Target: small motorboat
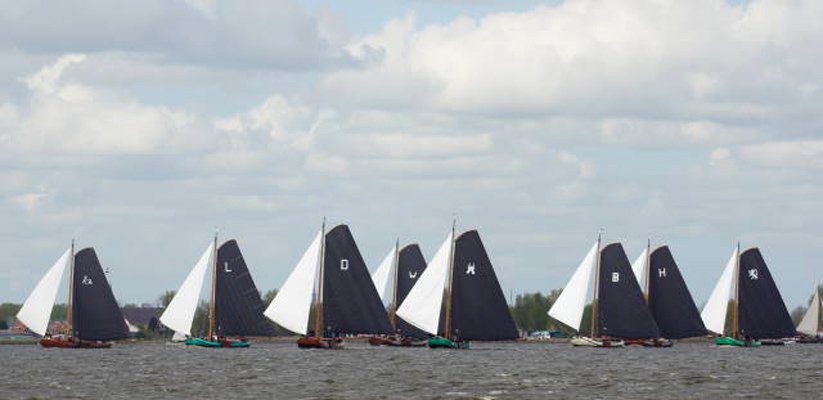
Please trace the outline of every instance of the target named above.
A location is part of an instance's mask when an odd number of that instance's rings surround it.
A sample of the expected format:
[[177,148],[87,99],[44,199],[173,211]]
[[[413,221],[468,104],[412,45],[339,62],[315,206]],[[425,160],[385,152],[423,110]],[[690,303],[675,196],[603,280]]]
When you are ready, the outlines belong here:
[[604,347],[611,348],[624,347],[625,345],[625,341],[619,339],[605,338],[591,338],[583,336],[578,336],[573,338],[569,341],[573,346],[580,347]]

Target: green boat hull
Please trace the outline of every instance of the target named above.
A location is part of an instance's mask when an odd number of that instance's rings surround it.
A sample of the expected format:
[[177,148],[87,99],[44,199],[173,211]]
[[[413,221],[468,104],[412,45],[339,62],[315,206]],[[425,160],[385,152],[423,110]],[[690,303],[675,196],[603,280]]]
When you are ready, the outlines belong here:
[[758,347],[762,344],[757,341],[751,341],[747,342],[743,341],[730,337],[719,337],[715,339],[715,344],[719,346],[724,346],[747,347]]
[[217,348],[227,347],[238,348],[245,348],[250,346],[249,342],[241,341],[230,341],[225,343],[218,341],[208,340],[204,338],[190,338],[185,340],[185,345],[190,345],[202,347]]
[[433,348],[439,348],[462,349],[469,349],[469,342],[465,341],[455,342],[449,339],[439,336],[428,339],[427,343],[428,347]]

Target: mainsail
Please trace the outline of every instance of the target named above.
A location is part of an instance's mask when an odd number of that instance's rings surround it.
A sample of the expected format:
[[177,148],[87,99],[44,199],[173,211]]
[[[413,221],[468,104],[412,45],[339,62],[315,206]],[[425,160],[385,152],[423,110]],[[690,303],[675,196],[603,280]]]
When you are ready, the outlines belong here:
[[160,321],[166,326],[178,333],[185,335],[192,336],[191,330],[192,324],[202,289],[207,270],[213,265],[214,243],[211,242],[198,261],[189,273],[184,281],[160,317]]
[[42,336],[46,334],[50,317],[57,295],[64,270],[72,263],[72,249],[68,248],[63,254],[47,272],[41,279],[24,303],[16,316],[29,330]]
[[451,334],[462,340],[510,340],[518,337],[517,329],[490,260],[477,231],[472,230],[464,233],[456,239],[454,250],[452,286]]
[[639,285],[633,273],[628,259],[620,243],[612,243],[601,250],[601,259],[598,280],[598,335],[603,336],[631,339],[652,338],[660,337],[660,332],[646,303]]
[[263,316],[264,307],[259,293],[241,253],[239,246],[235,240],[229,240],[220,246],[217,252],[217,268],[216,273],[215,308],[217,332],[227,336],[274,336],[274,327]]
[[128,337],[128,331],[122,311],[118,305],[95,252],[93,248],[86,248],[76,254],[74,263],[73,302],[73,324],[74,336],[86,340],[109,341]]
[[820,289],[816,287],[812,300],[803,318],[797,327],[797,331],[809,335],[813,336],[821,334],[820,323],[821,313],[820,315],[821,307],[821,299],[819,295]]
[[710,331],[721,335],[724,333],[729,302],[732,298],[732,288],[734,284],[736,272],[738,265],[739,247],[736,247],[711,294],[701,313],[701,317],[706,328]]
[[582,319],[587,300],[587,294],[591,285],[591,279],[596,268],[598,253],[599,242],[595,242],[578,267],[548,312],[549,316],[559,321],[573,329],[579,331],[581,327]]
[[308,321],[312,303],[315,283],[319,265],[321,245],[324,231],[320,230],[306,250],[280,289],[274,299],[265,311],[264,315],[279,325],[295,333],[306,335],[308,331]]
[[454,234],[450,232],[433,257],[430,262],[397,310],[397,315],[414,326],[432,335],[437,335],[441,313],[444,290],[446,286],[447,274],[450,262]]
[[348,227],[344,225],[338,225],[326,234],[323,279],[323,310],[324,332],[337,335],[348,334],[390,334],[392,330],[386,311],[374,286],[365,263]]
[[[397,269],[398,267],[397,275],[396,300],[397,304],[402,304],[417,281],[426,268],[426,262],[418,244],[410,244],[400,249],[398,258]],[[399,317],[396,320],[396,331],[402,335],[419,338],[425,338],[429,335]]]
[[649,257],[649,266],[646,279],[648,283],[648,303],[657,324],[663,336],[670,339],[678,339],[705,335],[707,332],[696,306],[668,246],[661,246],[653,251]]
[[740,255],[738,285],[739,330],[742,335],[758,339],[769,338],[782,338],[795,336],[796,332],[793,323],[769,270],[758,248],[751,248]]

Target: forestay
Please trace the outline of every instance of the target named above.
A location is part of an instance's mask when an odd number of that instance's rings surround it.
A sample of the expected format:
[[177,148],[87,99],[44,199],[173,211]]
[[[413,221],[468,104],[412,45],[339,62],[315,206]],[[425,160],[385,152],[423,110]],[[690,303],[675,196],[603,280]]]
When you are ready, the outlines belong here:
[[50,318],[64,270],[71,262],[71,256],[72,249],[68,248],[63,254],[53,265],[41,279],[35,287],[18,312],[16,317],[30,330],[35,333],[42,336],[46,334]]

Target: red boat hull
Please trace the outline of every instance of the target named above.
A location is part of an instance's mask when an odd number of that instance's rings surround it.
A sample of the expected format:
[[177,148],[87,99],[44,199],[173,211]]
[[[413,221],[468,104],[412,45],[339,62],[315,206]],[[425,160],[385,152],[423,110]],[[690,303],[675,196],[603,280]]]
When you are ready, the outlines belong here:
[[309,337],[302,337],[298,339],[297,344],[299,348],[308,349],[333,349],[342,347],[342,339],[338,338],[323,338],[311,336]]
[[669,340],[664,338],[657,338],[655,339],[625,339],[624,342],[626,346],[633,345],[640,345],[644,347],[672,347],[673,343]]
[[96,342],[63,338],[42,338],[39,343],[45,348],[110,348],[113,344],[110,342]]

